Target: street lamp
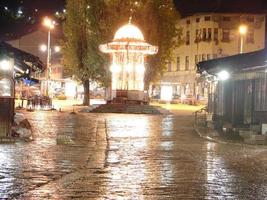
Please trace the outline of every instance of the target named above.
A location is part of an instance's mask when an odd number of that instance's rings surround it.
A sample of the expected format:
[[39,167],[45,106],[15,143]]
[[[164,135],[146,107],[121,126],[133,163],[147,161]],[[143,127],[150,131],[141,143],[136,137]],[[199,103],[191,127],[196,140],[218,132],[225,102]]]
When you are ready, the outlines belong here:
[[218,80],[224,81],[230,78],[230,76],[229,72],[228,72],[224,70],[220,71],[217,75],[217,77],[220,79]]
[[[47,52],[47,65],[46,80],[47,84],[46,85],[46,96],[50,95],[48,94],[48,82],[50,78],[50,70],[51,72],[50,66],[51,52],[50,52],[51,36],[51,30],[54,29],[55,23],[56,22],[47,17],[45,17],[43,23],[44,26],[48,28],[48,35]],[[45,47],[43,47],[45,46],[41,47],[41,50],[45,51]]]
[[243,52],[244,38],[244,37],[246,34],[248,29],[246,25],[240,25],[239,27],[240,41],[240,54],[244,53]]
[[46,52],[47,48],[47,46],[43,44],[43,45],[40,46],[40,50],[43,52]]

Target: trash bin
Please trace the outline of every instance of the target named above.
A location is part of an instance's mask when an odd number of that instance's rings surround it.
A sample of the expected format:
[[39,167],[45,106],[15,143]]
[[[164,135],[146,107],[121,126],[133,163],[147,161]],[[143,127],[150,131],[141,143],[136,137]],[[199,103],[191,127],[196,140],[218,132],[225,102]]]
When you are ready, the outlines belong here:
[[0,60],[0,138],[4,138],[10,136],[11,132],[11,127],[13,123],[14,117],[14,93],[15,95],[14,89],[13,68],[13,64],[12,60]]

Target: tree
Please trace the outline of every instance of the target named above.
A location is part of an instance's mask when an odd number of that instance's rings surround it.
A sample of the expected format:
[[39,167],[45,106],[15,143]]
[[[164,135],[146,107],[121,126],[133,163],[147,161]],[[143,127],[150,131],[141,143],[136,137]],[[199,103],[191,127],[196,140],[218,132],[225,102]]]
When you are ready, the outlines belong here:
[[98,49],[99,44],[101,44],[103,38],[101,32],[100,22],[104,6],[104,2],[101,0],[67,0],[66,5],[66,12],[67,10],[66,19],[64,25],[64,34],[65,38],[63,44],[63,59],[64,65],[68,71],[81,81],[83,85],[84,89],[84,96],[83,105],[90,105],[90,82],[92,81],[103,82],[106,77],[104,67],[107,60],[106,58]]
[[146,70],[145,83],[146,89],[148,89],[149,83],[156,80],[163,72],[165,70],[167,62],[169,62],[172,58],[172,51],[175,47],[179,45],[181,41],[181,30],[176,27],[177,23],[179,19],[179,15],[172,0],[106,0],[107,6],[106,17],[106,21],[108,21],[109,26],[109,30],[114,33],[117,28],[124,24],[128,22],[129,18],[132,17],[132,23],[136,24],[140,28],[144,34],[146,40],[150,43],[159,47],[159,51],[157,55],[148,57],[147,62]]

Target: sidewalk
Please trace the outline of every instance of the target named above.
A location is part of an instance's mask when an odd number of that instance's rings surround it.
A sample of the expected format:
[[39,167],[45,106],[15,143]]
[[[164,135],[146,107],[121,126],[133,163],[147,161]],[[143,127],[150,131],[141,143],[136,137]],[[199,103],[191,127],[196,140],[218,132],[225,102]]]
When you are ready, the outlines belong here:
[[267,149],[267,145],[256,145],[248,144],[244,143],[244,141],[240,139],[241,140],[235,140],[228,138],[224,136],[219,135],[216,130],[211,129],[206,127],[202,127],[198,126],[194,123],[194,129],[197,134],[202,138],[209,141],[224,144],[229,144],[234,145],[247,147],[251,147],[262,148]]

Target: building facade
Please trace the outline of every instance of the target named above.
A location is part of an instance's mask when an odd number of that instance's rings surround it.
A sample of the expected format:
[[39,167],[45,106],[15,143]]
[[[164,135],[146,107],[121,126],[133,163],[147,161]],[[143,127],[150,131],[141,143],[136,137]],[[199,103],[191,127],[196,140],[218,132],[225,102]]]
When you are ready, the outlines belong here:
[[[40,28],[37,30],[17,38],[8,41],[6,42],[10,44],[14,47],[22,50],[38,57],[39,57],[42,62],[46,64],[47,62],[47,49],[48,31],[44,28]],[[59,51],[60,45],[61,36],[60,33],[56,32],[51,32],[51,59],[50,63],[51,71],[50,75],[51,79],[62,79],[63,73],[63,67],[61,63],[61,57],[62,57]],[[41,78],[39,79],[45,78],[45,73],[41,74],[36,74],[37,78]]]
[[[166,96],[168,100],[175,98],[185,98],[189,96],[198,100],[205,100],[208,95],[208,87],[202,83],[197,81],[196,64],[202,61],[239,54],[241,50],[241,36],[243,45],[242,52],[244,53],[259,50],[265,48],[265,15],[257,14],[248,14],[207,13],[203,14],[198,14],[184,18],[182,18],[177,26],[182,30],[182,44],[173,51],[173,58],[166,67],[166,71],[163,75],[160,83],[154,88],[161,94],[159,95],[163,101]],[[239,32],[240,25],[245,25],[247,29],[246,33],[242,36]]]

